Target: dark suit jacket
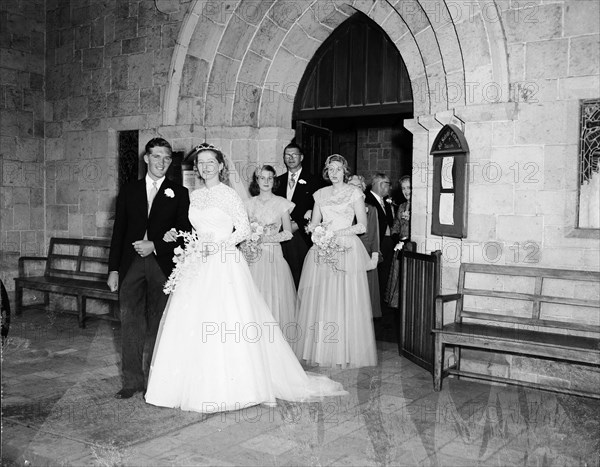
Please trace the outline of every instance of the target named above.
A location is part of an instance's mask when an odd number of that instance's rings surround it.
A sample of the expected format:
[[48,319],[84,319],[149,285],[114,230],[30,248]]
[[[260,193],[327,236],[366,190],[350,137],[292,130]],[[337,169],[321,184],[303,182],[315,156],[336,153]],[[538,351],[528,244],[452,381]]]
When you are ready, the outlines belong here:
[[[310,238],[303,229],[305,225],[304,216],[307,210],[313,210],[314,202],[313,194],[322,186],[318,178],[303,169],[296,183],[295,191],[291,200],[295,206],[290,215],[291,219],[297,223],[304,239],[311,245]],[[279,186],[275,193],[277,195],[286,198],[288,182],[288,172],[278,176]]]
[[[150,214],[146,214],[148,205],[145,178],[122,186],[118,196],[109,259],[109,271],[119,271],[120,280],[123,280],[136,253],[132,245],[133,241],[142,240],[147,230],[148,239],[154,242],[156,253],[156,259],[160,267],[168,278],[174,266],[172,259],[176,242],[163,242],[164,233],[173,228],[178,230],[191,231],[191,225],[188,218],[189,200],[188,189],[165,178],[155,197]],[[169,198],[164,192],[168,189],[172,189],[174,196]]]
[[386,232],[386,228],[389,227],[391,232],[393,226],[394,218],[392,205],[384,201],[385,207],[385,212],[377,199],[369,189],[365,193],[365,203],[369,204],[373,206],[377,209],[378,216],[379,230],[380,243],[382,243]]

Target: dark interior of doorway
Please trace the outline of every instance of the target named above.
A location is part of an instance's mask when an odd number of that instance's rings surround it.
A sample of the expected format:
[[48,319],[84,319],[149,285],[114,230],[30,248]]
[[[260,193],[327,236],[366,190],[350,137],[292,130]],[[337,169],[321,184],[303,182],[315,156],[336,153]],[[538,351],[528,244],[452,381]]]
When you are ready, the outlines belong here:
[[[303,165],[316,175],[321,175],[325,160],[330,154],[340,154],[347,159],[352,173],[363,175],[368,184],[371,176],[380,171],[389,175],[393,185],[392,197],[397,204],[405,202],[398,185],[399,177],[412,174],[412,134],[404,128],[402,116],[392,115],[376,115],[365,117],[349,117],[307,120],[293,123],[296,133],[296,139],[305,149],[305,160]],[[298,133],[298,129],[304,123],[303,137]],[[314,140],[320,140],[317,144]]]

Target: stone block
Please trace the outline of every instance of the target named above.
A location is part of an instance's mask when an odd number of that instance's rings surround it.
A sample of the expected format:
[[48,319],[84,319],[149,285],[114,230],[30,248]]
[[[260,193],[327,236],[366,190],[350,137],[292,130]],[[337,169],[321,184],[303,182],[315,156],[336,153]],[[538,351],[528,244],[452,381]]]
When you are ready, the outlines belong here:
[[[569,109],[566,102],[556,102],[552,103],[545,103],[520,105],[519,110],[519,119],[516,123],[516,144],[563,144],[570,141],[575,140],[577,129],[577,117],[572,122],[570,119],[575,116],[570,114]],[[551,114],[553,118],[547,118]]]
[[90,45],[92,47],[103,47],[105,42],[104,41],[104,18],[103,17],[95,19],[91,22]]
[[481,241],[494,240],[496,237],[496,220],[495,216],[487,214],[473,214],[469,216],[469,237],[477,239]]
[[551,40],[538,42],[533,42],[526,44],[526,52],[527,56],[526,69],[526,79],[544,79],[565,77],[568,73],[567,69],[569,49],[569,41],[566,39]]
[[514,144],[514,133],[515,131],[514,126],[515,126],[513,121],[508,121],[504,122],[493,122],[492,141],[492,146],[501,146],[510,145]]
[[586,0],[572,0],[565,3],[564,14],[564,35],[565,37],[589,34],[599,34],[598,18],[600,17],[600,3]]
[[508,242],[522,242],[533,241],[541,244],[543,237],[543,216],[503,215],[499,215],[497,219],[497,236],[498,240]]
[[30,228],[36,230],[44,230],[45,222],[45,209],[42,205],[37,207],[30,207]]
[[89,48],[83,50],[83,60],[82,65],[83,69],[97,69],[103,67],[103,47],[98,47],[96,48]]
[[88,24],[74,28],[74,35],[73,40],[75,49],[86,49],[90,47],[91,41],[91,26]]
[[273,5],[268,14],[269,19],[273,21],[277,25],[284,30],[288,30],[297,20],[297,19],[303,15],[304,11],[308,8],[309,4],[306,2],[284,2],[278,1]]
[[266,73],[271,62],[251,51],[247,51],[238,76],[238,81],[243,83],[252,84],[258,86],[262,86],[265,80]]
[[105,44],[104,49],[104,55],[106,59],[120,56],[122,52],[122,41],[113,41]]
[[597,98],[598,96],[598,89],[600,89],[600,77],[596,75],[594,76],[571,77],[559,80],[558,87],[558,98],[566,100]]
[[45,141],[46,156],[46,160],[51,161],[61,160],[65,159],[64,140],[63,138],[47,138]]
[[[326,39],[331,35],[331,29],[327,27],[318,21],[315,21],[315,15],[314,10],[309,8],[305,11],[297,22],[298,25],[306,32],[308,36],[318,41],[322,42]],[[284,29],[288,29],[294,25],[291,23]]]
[[230,58],[237,60],[242,60],[245,52],[256,31],[256,27],[253,25],[246,22],[234,14],[228,24],[226,28],[218,49],[218,52]]
[[[275,57],[267,77],[267,82],[271,85],[283,95],[283,100],[289,100],[293,102],[298,83],[309,62],[296,57],[286,50],[280,47]],[[287,120],[290,120],[288,115]]]
[[[137,35],[138,20],[137,17],[128,17],[126,18],[116,18],[114,22],[114,39],[119,40],[135,38]],[[107,26],[105,22],[105,28]]]
[[153,73],[152,52],[145,54],[137,54],[128,56],[127,60],[128,62],[128,89],[137,88],[148,88],[153,86],[152,77]]
[[262,21],[267,12],[275,2],[275,0],[262,1],[258,2],[254,0],[242,0],[237,7],[235,11],[235,14],[250,24],[257,25]]
[[69,119],[73,121],[80,121],[86,119],[88,116],[88,98],[85,96],[80,96],[78,97],[73,97],[68,100],[68,111]]
[[105,93],[110,92],[111,70],[107,68],[102,68],[98,69],[91,70],[91,80],[90,85],[92,93]]
[[98,117],[99,118],[108,117],[109,115],[107,95],[103,93],[101,94],[93,94],[88,97],[88,116]]
[[148,89],[140,89],[140,113],[147,113],[160,112],[161,109],[160,104],[160,87],[156,86]]
[[264,57],[269,59],[273,57],[285,35],[285,31],[279,27],[274,22],[267,18],[262,22],[255,35],[250,45],[250,50],[251,50]]
[[15,204],[13,207],[13,230],[30,230],[30,208],[29,204]]
[[[465,65],[465,71],[472,71],[484,66],[491,67],[491,59],[484,22],[479,14],[471,19],[459,22],[456,26],[456,34],[460,37],[470,37],[469,46],[463,49],[463,54]],[[436,43],[434,38],[433,43]]]
[[25,162],[31,162],[42,161],[44,157],[43,150],[43,140],[38,138],[18,138],[16,144],[16,152],[15,154],[18,160]]
[[[85,215],[95,215],[98,210],[98,191],[93,191],[83,190],[79,192],[79,204],[80,212]],[[94,226],[96,226],[95,217],[94,218]]]
[[71,160],[79,160],[87,158],[90,150],[90,135],[88,131],[70,131],[65,133],[65,147],[66,159]]
[[44,193],[43,188],[31,188],[31,192],[30,205],[32,208],[35,207],[43,208],[44,204]]
[[68,213],[68,227],[69,235],[75,237],[83,237],[83,227],[82,220],[83,216],[79,214],[72,214]]
[[89,215],[83,215],[82,217],[83,237],[95,237],[97,232],[96,223],[96,217],[94,213]]
[[139,90],[134,90],[120,91],[109,93],[107,97],[107,100],[109,115],[114,116],[135,115],[139,115]]
[[258,126],[258,108],[261,96],[261,88],[250,84],[238,83],[232,115],[232,125],[237,126],[243,126],[248,125],[254,127]]
[[536,215],[538,212],[538,195],[537,191],[533,190],[524,190],[515,190],[515,196],[514,213],[518,215]]
[[111,64],[111,90],[120,90],[127,89],[128,81],[128,74],[129,70],[128,61],[128,57],[119,56],[112,59]]
[[146,37],[137,37],[130,39],[126,39],[122,41],[122,54],[136,54],[141,53],[146,51]]
[[[335,4],[332,2],[315,2],[310,6],[313,13],[315,22],[319,22],[332,30],[336,28],[349,17],[346,14],[335,8]],[[382,10],[387,6],[388,11],[392,11],[390,5],[382,5],[381,8],[377,8],[378,4],[375,4],[369,15],[373,15],[374,11],[377,10],[377,16],[380,17],[384,14]],[[380,20],[374,19],[376,22],[380,23]]]
[[[409,32],[408,28],[400,15],[394,13],[389,15],[385,21],[381,25],[388,35],[393,43],[397,42],[400,38]],[[446,31],[439,31],[439,35],[446,37]],[[454,32],[454,38],[456,35]]]
[[488,214],[491,212],[498,214],[509,214],[513,212],[514,195],[512,185],[501,184],[490,185],[483,184],[481,185],[471,185],[469,188],[469,214]]
[[523,8],[514,8],[507,10],[501,11],[502,23],[505,28],[508,43],[518,43],[545,40],[561,37],[562,33],[562,19],[563,13],[561,4],[549,4],[537,5],[525,4],[528,6]]
[[162,48],[166,48],[175,47],[180,27],[180,23],[172,23],[170,24],[163,24],[161,27],[161,44]]
[[322,42],[311,38],[306,33],[297,23],[291,28],[282,44],[286,49],[295,55],[305,59],[310,60]]
[[185,60],[182,73],[180,93],[181,96],[186,96],[203,97],[206,91],[209,71],[210,71],[210,63],[194,56],[188,55]]
[[56,190],[56,203],[61,205],[68,204],[77,204],[79,199],[79,187],[77,183],[58,183]]
[[568,57],[568,72],[569,76],[596,75],[600,72],[600,38],[596,32],[596,35],[571,38]]
[[7,68],[15,70],[25,71],[27,70],[28,56],[31,54],[26,54],[25,52],[17,50],[2,48],[0,51],[0,63],[2,63],[3,68]]
[[540,262],[535,266],[542,267],[557,268],[576,269],[580,269],[584,263],[584,257],[585,255],[584,250],[565,248],[561,246],[557,248],[552,248],[546,246],[540,251],[539,256]]
[[566,175],[565,168],[573,158],[568,155],[569,146],[561,145],[553,146],[549,145],[544,147],[544,155],[543,178],[544,183],[543,188],[545,190],[560,190],[566,187]]

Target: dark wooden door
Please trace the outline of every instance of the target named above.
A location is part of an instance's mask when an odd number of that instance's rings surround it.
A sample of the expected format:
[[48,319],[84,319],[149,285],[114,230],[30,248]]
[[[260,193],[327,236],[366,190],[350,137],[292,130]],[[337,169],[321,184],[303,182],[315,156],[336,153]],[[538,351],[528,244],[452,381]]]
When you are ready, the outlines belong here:
[[403,250],[400,256],[401,266],[400,324],[399,333],[399,348],[400,354],[429,371],[433,372],[434,350],[434,339],[432,333],[435,309],[435,297],[440,293],[441,261],[441,252],[437,250],[429,255]]
[[303,167],[307,167],[312,174],[319,176],[322,172],[326,158],[332,154],[332,134],[331,130],[301,121],[296,122],[296,140],[303,149],[304,155]]

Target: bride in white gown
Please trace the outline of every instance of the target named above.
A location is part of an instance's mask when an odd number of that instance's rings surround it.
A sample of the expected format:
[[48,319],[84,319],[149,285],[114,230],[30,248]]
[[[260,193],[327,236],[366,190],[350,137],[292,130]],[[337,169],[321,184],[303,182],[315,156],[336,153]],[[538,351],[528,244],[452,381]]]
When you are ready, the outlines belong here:
[[295,401],[309,401],[322,396],[347,394],[340,384],[323,376],[306,374],[282,334],[275,319],[254,283],[245,259],[235,246],[250,235],[249,221],[241,199],[233,189],[221,182],[227,166],[220,150],[209,145],[197,147],[196,160],[199,173],[206,185],[190,194],[189,218],[200,240],[204,241],[203,252],[186,256],[184,262],[177,265],[175,285],[163,314],[156,342],[145,399],[150,404],[200,412],[213,412],[235,410],[259,404],[276,405],[276,399]]

